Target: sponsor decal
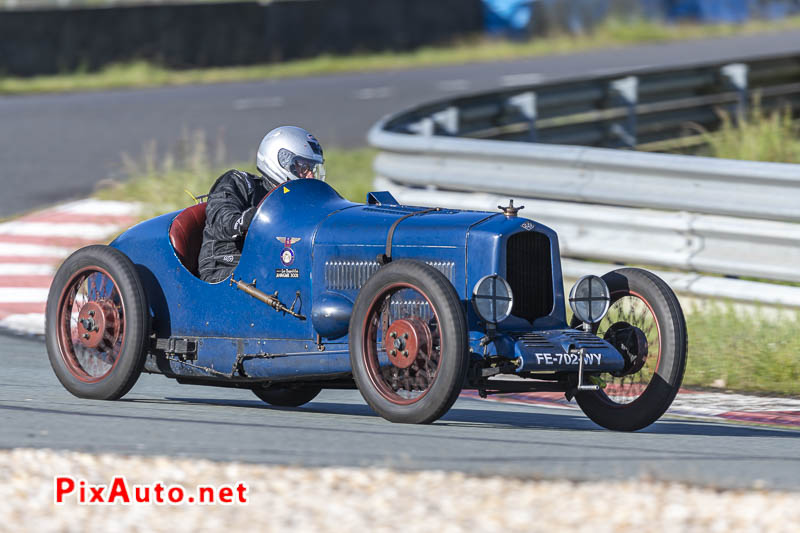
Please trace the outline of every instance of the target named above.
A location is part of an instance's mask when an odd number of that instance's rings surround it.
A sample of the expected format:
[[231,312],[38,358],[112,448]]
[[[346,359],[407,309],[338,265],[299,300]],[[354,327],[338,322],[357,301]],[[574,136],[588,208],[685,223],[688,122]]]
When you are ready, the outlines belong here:
[[527,231],[529,231],[533,229],[534,228],[534,224],[532,222],[528,221],[527,221],[523,223],[522,222],[521,227]]
[[283,186],[283,193],[285,194],[290,192],[290,190],[285,186]]
[[302,239],[298,237],[276,237],[276,239],[284,245],[284,247],[280,255],[280,259],[282,264],[287,267],[293,264],[295,258],[295,254],[291,247],[294,244],[300,241]]
[[299,271],[296,267],[292,269],[285,268],[281,269],[275,269],[275,277],[279,279],[294,279],[299,278]]
[[[579,365],[579,355],[570,353],[535,353],[537,364],[544,365]],[[602,354],[598,353],[588,353],[584,355],[584,365],[599,365],[602,360]]]

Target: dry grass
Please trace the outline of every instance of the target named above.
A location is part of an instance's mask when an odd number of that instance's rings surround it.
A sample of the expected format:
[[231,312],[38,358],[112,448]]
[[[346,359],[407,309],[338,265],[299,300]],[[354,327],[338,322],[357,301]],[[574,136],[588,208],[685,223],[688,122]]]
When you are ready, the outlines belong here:
[[793,320],[790,312],[772,313],[767,308],[753,314],[737,312],[733,305],[728,303],[709,306],[703,309],[689,309],[686,317],[689,336],[689,357],[684,382],[686,386],[722,386],[726,389],[741,391],[771,393],[800,396],[800,337],[796,334],[800,328],[800,313],[795,312]]
[[765,112],[757,98],[755,103],[744,117],[736,117],[725,111],[719,111],[722,122],[719,130],[712,132],[702,132],[709,155],[722,158],[758,161],[792,163],[800,163],[800,127],[794,122],[792,109],[788,105],[783,107]]
[[[192,196],[206,194],[216,178],[229,168],[237,168],[255,173],[254,163],[250,162],[228,166],[223,164],[226,159],[225,145],[220,138],[210,142],[204,133],[200,131],[184,134],[177,147],[165,155],[161,156],[154,142],[147,143],[139,156],[124,155],[122,165],[129,179],[123,182],[105,182],[95,195],[102,199],[141,202],[144,206],[143,216],[149,217],[179,209],[193,203]],[[327,182],[346,198],[363,203],[373,181],[372,163],[376,150],[368,148],[346,150],[333,148],[325,151]]]

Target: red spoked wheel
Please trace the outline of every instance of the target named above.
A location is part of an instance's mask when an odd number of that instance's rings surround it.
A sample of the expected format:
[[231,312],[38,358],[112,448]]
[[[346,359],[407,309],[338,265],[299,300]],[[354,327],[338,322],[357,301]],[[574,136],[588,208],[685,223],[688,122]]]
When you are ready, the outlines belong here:
[[419,288],[408,283],[396,283],[386,287],[374,298],[365,320],[366,326],[363,341],[363,356],[371,383],[387,401],[400,405],[409,405],[422,399],[431,388],[437,376],[441,360],[440,323],[431,303]]
[[449,281],[440,272],[424,263],[410,260],[396,260],[380,269],[362,288],[354,307],[350,330],[350,347],[354,378],[366,402],[382,416],[390,421],[409,423],[429,423],[439,418],[450,408],[460,392],[467,371],[468,361],[465,318],[458,296]]
[[149,316],[144,293],[134,266],[127,257],[118,250],[105,246],[90,246],[77,251],[65,261],[55,276],[48,299],[46,315],[46,343],[51,364],[57,376],[67,390],[80,397],[99,399],[117,399],[129,391],[140,374],[146,354],[146,343],[149,330]]
[[61,356],[67,368],[76,379],[88,383],[94,383],[101,380],[111,372],[119,359],[124,343],[124,327],[125,313],[119,289],[106,271],[95,267],[85,267],[74,274],[67,283],[62,291],[57,333]]
[[600,391],[583,391],[576,395],[577,402],[587,416],[600,425],[613,430],[632,431],[644,428],[659,419],[672,403],[681,385],[687,359],[687,335],[684,316],[676,296],[665,282],[653,274],[642,269],[627,268],[613,271],[603,276],[611,292],[611,303],[607,314],[600,323],[594,326],[593,331],[618,349],[626,360],[625,369],[614,373],[606,373],[601,376],[606,385]]

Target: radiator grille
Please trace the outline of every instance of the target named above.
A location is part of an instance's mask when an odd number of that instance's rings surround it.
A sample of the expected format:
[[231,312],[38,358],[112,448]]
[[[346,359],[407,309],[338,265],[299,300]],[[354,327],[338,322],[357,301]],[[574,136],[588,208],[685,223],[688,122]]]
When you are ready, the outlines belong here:
[[513,315],[532,321],[538,318],[549,315],[553,308],[553,286],[550,241],[546,235],[533,231],[516,233],[508,239],[506,251],[506,278],[512,288],[514,299],[512,310]]
[[523,344],[526,347],[544,349],[552,349],[553,347],[552,343],[540,334],[532,333],[523,334],[519,339]]
[[582,347],[591,348],[603,348],[607,347],[606,343],[601,339],[592,333],[575,330],[577,331],[566,332],[565,335],[579,343]]
[[[354,261],[341,260],[337,261],[326,261],[325,266],[325,279],[326,287],[331,290],[359,290],[374,273],[378,270],[380,265],[375,261]],[[442,261],[426,261],[426,263],[439,271],[453,283],[455,263]]]

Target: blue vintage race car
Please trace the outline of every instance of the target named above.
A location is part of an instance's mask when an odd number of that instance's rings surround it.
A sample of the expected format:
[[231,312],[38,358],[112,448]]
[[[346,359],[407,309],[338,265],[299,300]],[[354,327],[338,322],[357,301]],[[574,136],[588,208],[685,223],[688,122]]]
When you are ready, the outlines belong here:
[[497,213],[400,206],[388,192],[369,193],[366,205],[346,201],[322,180],[295,180],[270,192],[260,206],[247,235],[240,263],[229,280],[210,285],[195,275],[206,210],[203,203],[140,223],[106,246],[90,246],[77,251],[63,263],[53,281],[47,305],[46,341],[51,365],[63,385],[78,397],[116,400],[129,391],[142,371],[165,374],[181,383],[248,388],[271,405],[298,406],[310,401],[324,388],[358,388],[369,405],[384,418],[394,422],[429,423],[445,414],[463,389],[475,389],[481,394],[553,390],[574,398],[593,421],[612,430],[639,430],[657,420],[671,404],[680,386],[686,362],[686,327],[680,306],[669,286],[648,271],[626,268],[578,280],[569,297],[574,317],[567,321],[557,236],[550,228],[517,216],[513,202]]

